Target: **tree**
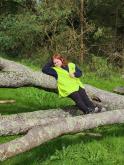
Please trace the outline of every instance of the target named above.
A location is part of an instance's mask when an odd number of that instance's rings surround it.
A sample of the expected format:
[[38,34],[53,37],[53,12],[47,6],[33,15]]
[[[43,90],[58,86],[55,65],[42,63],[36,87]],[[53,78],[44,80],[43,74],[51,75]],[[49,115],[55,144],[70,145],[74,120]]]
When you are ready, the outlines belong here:
[[81,51],[80,54],[80,59],[79,57],[80,62],[83,62],[84,54],[84,48],[83,43],[84,45],[83,40],[83,27],[84,17],[83,12],[84,14],[84,0],[80,0],[80,19],[81,33],[80,46]]
[[[0,116],[0,135],[12,135],[21,133],[25,134],[22,137],[9,142],[0,145],[0,159],[1,161],[20,153],[24,152],[45,142],[61,135],[69,133],[74,133],[79,132],[83,130],[92,128],[107,124],[120,123],[124,123],[124,96],[120,96],[120,95],[98,89],[89,85],[86,85],[86,89],[90,97],[94,96],[98,97],[101,102],[100,104],[106,105],[109,111],[95,114],[91,114],[83,116],[78,116],[72,115],[72,109],[66,110],[61,109],[56,111],[50,110],[43,112],[44,111],[39,111],[27,113],[10,115],[4,115]],[[56,86],[56,80],[52,77],[44,74],[40,72],[33,71],[27,67],[21,64],[11,61],[0,58],[0,87],[11,87],[15,88],[23,86],[33,86],[39,88],[47,89],[51,89],[51,91],[55,92]],[[100,103],[95,103],[98,104]]]

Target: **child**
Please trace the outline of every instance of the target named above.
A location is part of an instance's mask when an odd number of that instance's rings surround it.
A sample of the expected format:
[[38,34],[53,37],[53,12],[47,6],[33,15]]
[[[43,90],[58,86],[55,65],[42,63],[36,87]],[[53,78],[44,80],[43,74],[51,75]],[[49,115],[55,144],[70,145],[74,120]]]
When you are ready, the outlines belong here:
[[98,107],[96,107],[88,97],[85,91],[84,86],[80,80],[79,77],[83,76],[82,75],[82,71],[73,63],[67,61],[62,55],[58,54],[54,54],[51,61],[49,62],[43,67],[42,72],[44,73],[55,77],[57,81],[57,85],[60,98],[61,97],[68,97],[72,99],[76,104],[80,110],[81,110],[86,114],[93,112],[98,112],[100,111]]

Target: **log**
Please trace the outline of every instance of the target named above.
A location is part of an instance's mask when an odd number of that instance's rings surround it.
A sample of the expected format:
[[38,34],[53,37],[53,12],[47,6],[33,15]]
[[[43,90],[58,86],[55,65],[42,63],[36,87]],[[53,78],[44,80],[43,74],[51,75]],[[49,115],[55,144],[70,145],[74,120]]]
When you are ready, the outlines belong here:
[[[12,135],[23,134],[27,132],[32,128],[35,126],[41,125],[42,126],[50,124],[52,122],[57,120],[68,116],[72,116],[74,114],[73,110],[70,110],[66,111],[62,109],[51,109],[49,110],[43,110],[31,112],[24,113],[20,113],[11,115],[1,115],[0,118],[0,136],[7,135]],[[75,113],[76,115],[76,112]]]
[[63,118],[68,116],[75,116],[84,115],[83,112],[78,109],[78,107],[74,106],[69,106],[62,109],[56,109],[42,110],[31,112],[21,113],[9,115],[0,115],[0,136],[10,135],[14,135],[23,134],[27,132],[33,127],[37,126],[38,125],[44,126],[49,124],[55,120]]
[[9,104],[17,102],[14,100],[0,100],[0,104]]
[[58,121],[53,122],[43,127],[41,126],[34,127],[30,130],[28,132],[25,136],[19,138],[6,143],[0,145],[0,160],[2,161],[6,159],[29,150],[46,142],[52,139],[65,134],[81,132],[84,130],[94,128],[99,126],[117,123],[124,123],[124,109],[122,110],[118,110],[110,111],[94,114],[90,114],[82,116],[70,117],[63,118]]

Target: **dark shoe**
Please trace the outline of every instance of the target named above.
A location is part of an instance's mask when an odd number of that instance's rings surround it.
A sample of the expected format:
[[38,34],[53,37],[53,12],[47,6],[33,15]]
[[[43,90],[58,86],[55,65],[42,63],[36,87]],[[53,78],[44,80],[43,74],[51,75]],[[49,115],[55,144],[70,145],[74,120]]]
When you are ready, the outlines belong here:
[[96,113],[101,112],[101,108],[99,107],[95,107],[95,109],[91,108],[88,108],[90,114],[91,113]]
[[95,113],[101,112],[101,108],[99,107],[95,107],[94,112]]
[[94,111],[94,109],[90,108],[88,108],[88,113],[93,113]]
[[102,107],[101,110],[101,112],[104,112],[108,110],[104,107]]
[[83,113],[86,114],[94,113],[94,109],[90,108],[88,108],[88,110]]

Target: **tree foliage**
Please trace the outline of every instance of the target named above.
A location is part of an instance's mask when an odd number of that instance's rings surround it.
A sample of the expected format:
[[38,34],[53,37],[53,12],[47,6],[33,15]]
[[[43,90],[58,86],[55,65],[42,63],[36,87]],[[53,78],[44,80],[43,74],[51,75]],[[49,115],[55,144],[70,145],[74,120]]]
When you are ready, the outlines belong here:
[[[73,1],[69,0],[68,1],[64,0],[62,2],[58,0],[38,0],[1,0],[0,7],[1,8],[0,13],[0,49],[10,55],[22,56],[31,57],[35,52],[40,51],[41,53],[45,51],[51,53],[55,52],[59,52],[68,56],[75,60],[80,56],[80,43],[81,35],[80,30],[81,26],[80,21],[80,1],[74,0]],[[84,9],[83,34],[85,46],[83,47],[85,55],[86,53],[88,58],[90,54],[95,54],[105,56],[112,62],[117,61],[122,66],[124,47],[123,49],[124,42],[123,38],[124,34],[124,2],[120,0],[111,0],[107,1],[103,0],[84,0]]]

